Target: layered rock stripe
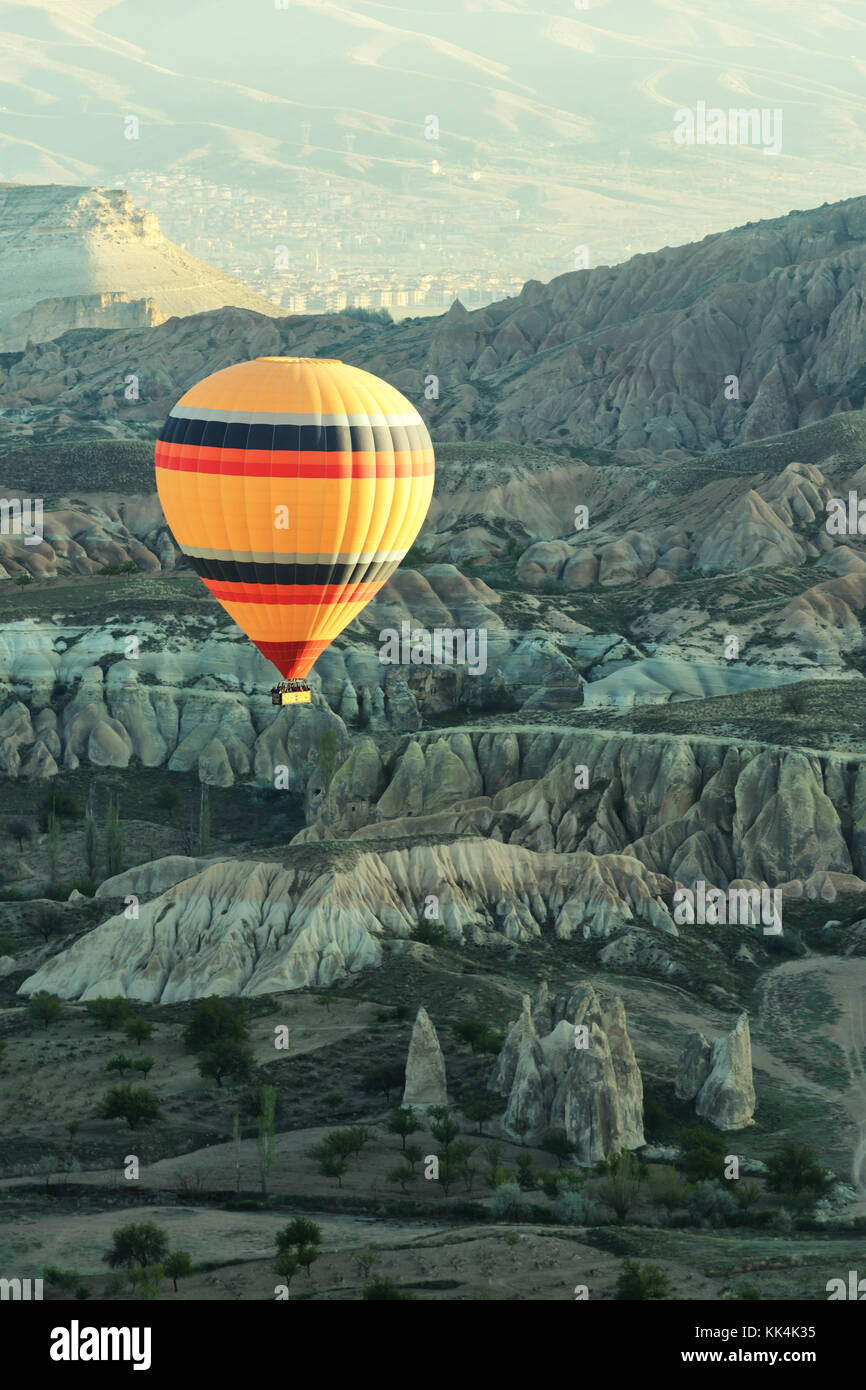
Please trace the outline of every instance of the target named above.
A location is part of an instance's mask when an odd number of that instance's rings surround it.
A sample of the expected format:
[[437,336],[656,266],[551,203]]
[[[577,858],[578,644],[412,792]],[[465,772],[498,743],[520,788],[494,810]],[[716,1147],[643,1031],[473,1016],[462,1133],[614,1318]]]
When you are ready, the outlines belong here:
[[323,650],[362,610],[396,569],[420,529],[432,496],[435,460],[427,428],[410,402],[390,385],[362,370],[331,359],[263,357],[219,371],[189,390],[172,410],[156,445],[156,473],[160,502],[174,537],[213,596],[285,678],[305,676]]

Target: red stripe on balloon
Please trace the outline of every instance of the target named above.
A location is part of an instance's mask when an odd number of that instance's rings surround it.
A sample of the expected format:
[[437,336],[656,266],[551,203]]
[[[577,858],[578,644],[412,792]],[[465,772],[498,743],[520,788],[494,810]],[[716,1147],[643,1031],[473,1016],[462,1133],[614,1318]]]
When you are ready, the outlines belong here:
[[353,453],[350,458],[344,451],[308,452],[227,449],[159,443],[155,452],[155,466],[170,471],[249,477],[356,478],[428,477],[434,474],[433,450],[426,450],[421,454],[407,452],[392,454]]
[[366,602],[382,589],[385,581],[347,585],[286,585],[272,584],[250,585],[203,579],[203,583],[215,598],[224,603],[289,605],[335,604],[339,602]]

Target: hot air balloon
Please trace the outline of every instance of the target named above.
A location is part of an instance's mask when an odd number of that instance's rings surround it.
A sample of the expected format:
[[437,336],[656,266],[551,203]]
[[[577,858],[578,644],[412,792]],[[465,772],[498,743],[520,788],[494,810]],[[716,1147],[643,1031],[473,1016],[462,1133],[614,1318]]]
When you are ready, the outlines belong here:
[[271,691],[274,703],[308,703],[311,695],[304,678],[327,645],[359,614],[397,568],[420,529],[429,506],[434,482],[434,457],[429,434],[418,412],[399,391],[370,373],[333,359],[271,356],[240,363],[210,375],[187,392],[173,408],[157,441],[155,459],[158,492],[168,527],[209,591],[285,679]]

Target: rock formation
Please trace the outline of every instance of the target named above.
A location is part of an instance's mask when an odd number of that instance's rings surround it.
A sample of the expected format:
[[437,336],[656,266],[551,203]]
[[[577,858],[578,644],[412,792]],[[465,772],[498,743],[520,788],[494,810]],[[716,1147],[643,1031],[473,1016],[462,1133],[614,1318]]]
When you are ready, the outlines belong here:
[[[420,390],[415,361],[451,384],[437,402],[422,403],[438,440],[493,440],[535,444],[567,438],[592,446],[615,447],[629,460],[721,449],[793,430],[863,406],[860,283],[866,261],[866,198],[860,197],[709,236],[696,243],[635,256],[621,264],[561,274],[545,286],[530,280],[520,294],[469,313],[458,304],[440,318],[381,327],[315,315],[284,317],[265,352],[277,352],[289,338],[292,353],[337,356],[378,373],[412,396]],[[134,212],[122,190],[5,186],[5,222],[9,229],[24,235],[37,217],[50,228],[83,202],[92,245],[102,257],[97,280],[81,252],[81,234],[45,235],[46,251],[31,263],[16,257],[14,237],[2,261],[9,319],[44,296],[121,290],[137,298],[148,294],[169,315],[237,303],[273,315],[275,307],[161,240],[152,215]],[[124,334],[124,362],[136,362],[144,406],[160,395],[175,400],[191,383],[198,325],[187,321]],[[72,403],[108,386],[116,346],[108,333],[101,342],[65,343],[53,380],[64,385],[75,375]],[[625,537],[599,568],[602,583],[647,561]],[[751,527],[766,523],[768,543],[791,546],[756,501],[742,512]],[[733,362],[738,366],[739,406],[732,411],[719,389]],[[241,333],[220,367],[248,356]],[[9,386],[26,391],[26,374],[13,369]],[[124,232],[116,246],[102,231],[119,225]],[[730,531],[719,539],[736,550],[742,538]],[[709,535],[707,560],[718,545]]]
[[752,1070],[750,1035],[748,1015],[743,1011],[731,1032],[714,1040],[711,1045],[701,1033],[691,1033],[679,1061],[675,1081],[675,1092],[680,1100],[695,1100],[696,1114],[721,1130],[739,1130],[752,1122],[756,1101]]
[[576,932],[602,936],[627,924],[634,913],[652,916],[673,930],[660,894],[670,886],[631,859],[597,859],[591,855],[540,854],[479,837],[450,843],[376,852],[348,846],[338,860],[310,844],[286,850],[284,865],[238,859],[217,861],[196,872],[201,861],[176,856],[124,872],[106,885],[101,895],[159,893],[141,906],[135,922],[119,913],[75,941],[26,980],[21,992],[28,995],[44,988],[65,998],[92,998],[102,994],[166,1003],[220,994],[249,995],[327,984],[380,962],[391,941],[402,946],[410,939],[426,895],[435,893],[440,899],[440,921],[451,938],[489,947],[505,938],[515,942],[539,939],[551,927],[564,940]]
[[0,185],[0,351],[22,350],[29,340],[53,338],[73,327],[133,328],[158,323],[173,315],[190,315],[232,304],[275,317],[280,309],[229,276],[192,257],[164,237],[154,214],[135,207],[125,190],[51,185]]
[[627,1032],[624,1005],[618,996],[604,1009],[591,985],[578,985],[569,993],[552,998],[543,983],[533,1005],[529,995],[524,996],[521,1015],[509,1029],[488,1083],[489,1089],[507,1100],[502,1127],[510,1134],[538,1134],[546,1129],[563,1129],[576,1147],[577,1161],[589,1165],[625,1148],[634,1149],[644,1145],[642,1079]]
[[402,1104],[420,1109],[447,1105],[447,1093],[445,1063],[436,1031],[425,1009],[419,1006],[412,1032],[406,1065],[405,1082]]
[[694,1100],[707,1078],[710,1066],[711,1044],[701,1032],[693,1032],[689,1036],[678,1063],[674,1084],[675,1095],[681,1100]]

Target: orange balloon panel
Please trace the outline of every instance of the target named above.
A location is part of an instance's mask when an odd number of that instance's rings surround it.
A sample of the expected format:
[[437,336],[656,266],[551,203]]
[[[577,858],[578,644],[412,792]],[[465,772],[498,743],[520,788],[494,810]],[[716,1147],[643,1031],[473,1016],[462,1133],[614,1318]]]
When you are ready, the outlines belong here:
[[157,487],[168,527],[211,593],[286,679],[305,676],[323,649],[352,621],[394,572],[420,530],[432,496],[435,457],[425,424],[410,402],[386,382],[358,368],[328,359],[264,357],[219,371],[196,385],[174,406],[155,447]]

